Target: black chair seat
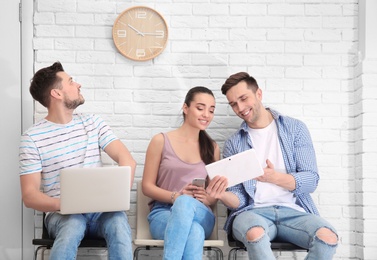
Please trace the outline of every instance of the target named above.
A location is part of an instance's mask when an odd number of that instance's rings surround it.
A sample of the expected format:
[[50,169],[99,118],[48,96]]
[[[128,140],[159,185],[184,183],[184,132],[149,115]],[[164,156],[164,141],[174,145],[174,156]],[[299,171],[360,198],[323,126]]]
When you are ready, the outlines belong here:
[[[84,238],[81,242],[79,246],[80,247],[107,247],[107,245],[105,239],[101,238]],[[52,247],[53,243],[54,243],[54,239],[48,238],[39,238],[41,239],[36,238],[32,240],[32,244],[38,246],[47,246]]]

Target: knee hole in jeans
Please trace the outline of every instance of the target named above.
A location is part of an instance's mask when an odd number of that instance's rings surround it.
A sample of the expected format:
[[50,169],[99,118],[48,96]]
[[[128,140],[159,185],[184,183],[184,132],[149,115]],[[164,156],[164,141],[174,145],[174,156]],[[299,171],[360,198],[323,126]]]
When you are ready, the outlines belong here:
[[332,244],[333,245],[337,244],[338,240],[338,238],[336,234],[328,228],[323,227],[319,229],[318,229],[316,233],[317,238],[328,244]]
[[246,239],[251,242],[255,242],[262,238],[265,233],[263,227],[257,226],[249,229],[246,234]]

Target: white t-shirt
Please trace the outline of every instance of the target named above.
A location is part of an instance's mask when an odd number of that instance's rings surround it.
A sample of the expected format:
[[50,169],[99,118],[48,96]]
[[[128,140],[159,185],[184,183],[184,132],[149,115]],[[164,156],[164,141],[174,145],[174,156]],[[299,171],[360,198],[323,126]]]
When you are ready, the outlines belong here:
[[[264,169],[267,165],[266,161],[268,158],[274,166],[275,171],[286,173],[286,170],[278,137],[276,122],[273,120],[271,124],[262,129],[253,129],[249,127],[248,130],[250,136],[259,161]],[[275,205],[285,206],[293,208],[300,211],[305,211],[300,206],[295,203],[296,199],[293,193],[286,189],[271,183],[261,182],[257,181],[257,183],[254,201],[256,207],[263,207]]]

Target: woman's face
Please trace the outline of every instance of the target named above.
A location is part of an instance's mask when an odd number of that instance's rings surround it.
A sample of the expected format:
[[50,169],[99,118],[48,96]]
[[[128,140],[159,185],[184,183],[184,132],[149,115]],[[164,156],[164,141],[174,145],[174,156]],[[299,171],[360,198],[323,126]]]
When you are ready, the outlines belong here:
[[212,95],[205,93],[196,93],[193,99],[189,105],[184,104],[183,109],[185,116],[185,122],[189,123],[191,126],[201,129],[199,130],[204,130],[208,127],[214,116],[215,104],[215,99]]

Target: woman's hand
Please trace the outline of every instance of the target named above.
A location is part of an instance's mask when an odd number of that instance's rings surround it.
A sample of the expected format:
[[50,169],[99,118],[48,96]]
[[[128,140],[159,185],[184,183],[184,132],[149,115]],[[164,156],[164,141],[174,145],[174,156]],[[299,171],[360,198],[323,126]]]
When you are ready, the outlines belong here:
[[190,183],[188,184],[184,187],[183,188],[180,192],[181,195],[185,195],[189,196],[194,197],[194,195],[193,190],[194,190],[196,186],[195,186]]
[[206,190],[202,187],[198,187],[198,186],[191,185],[193,188],[193,197],[195,198],[207,206],[210,206],[212,203],[211,197],[207,194]]
[[208,195],[203,187],[199,187],[191,184],[192,183],[188,183],[181,191],[180,193],[182,196],[182,194],[193,197],[206,205],[209,206],[211,205],[211,199],[209,195]]

